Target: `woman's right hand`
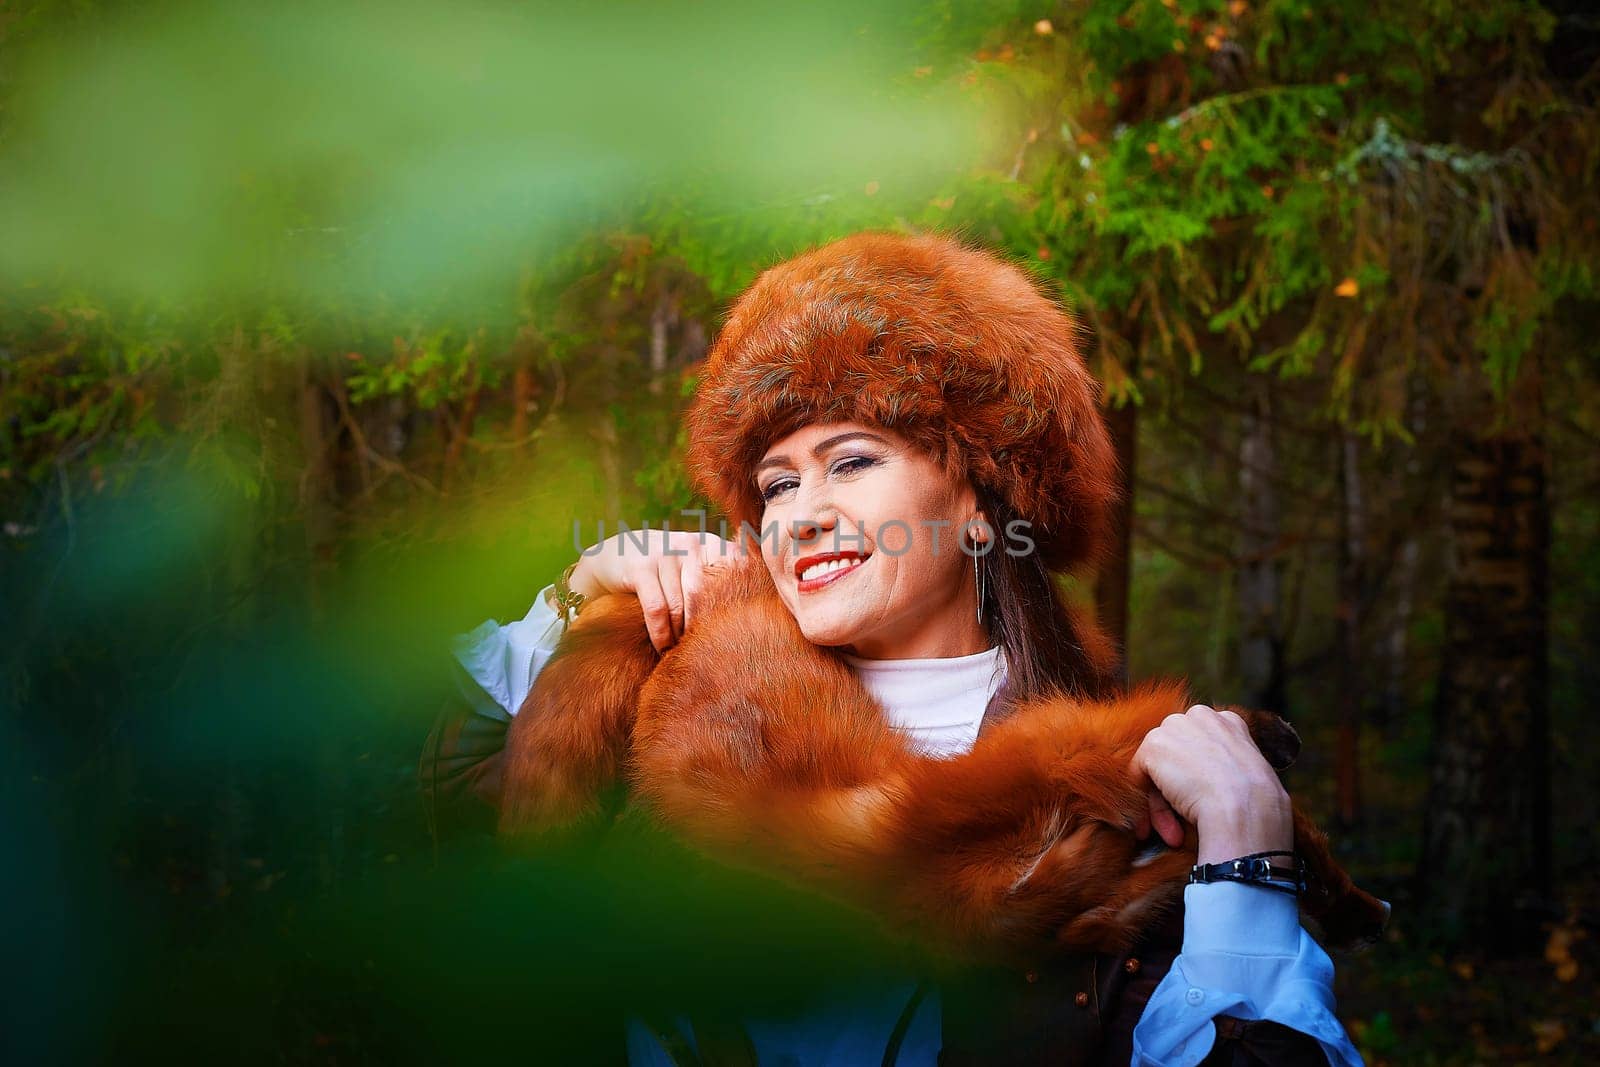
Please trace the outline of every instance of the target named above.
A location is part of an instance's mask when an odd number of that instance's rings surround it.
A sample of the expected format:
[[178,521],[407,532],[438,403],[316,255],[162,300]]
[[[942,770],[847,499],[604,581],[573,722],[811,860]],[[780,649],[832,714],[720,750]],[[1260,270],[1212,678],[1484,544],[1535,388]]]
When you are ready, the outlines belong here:
[[745,557],[742,544],[698,531],[637,530],[615,535],[584,551],[568,583],[573,591],[592,597],[614,592],[635,592],[641,604],[651,642],[660,653],[671,647],[693,623],[696,604],[707,579],[706,568]]

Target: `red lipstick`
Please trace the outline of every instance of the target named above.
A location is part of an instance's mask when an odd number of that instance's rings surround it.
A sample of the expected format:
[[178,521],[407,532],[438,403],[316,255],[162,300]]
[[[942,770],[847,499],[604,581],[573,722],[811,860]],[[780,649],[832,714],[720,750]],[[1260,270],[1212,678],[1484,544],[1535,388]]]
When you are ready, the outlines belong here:
[[[858,552],[850,551],[841,551],[811,554],[800,558],[796,562],[794,571],[798,584],[798,591],[802,593],[815,592],[855,572],[869,557]],[[850,566],[845,566],[808,580],[801,577],[807,569],[821,563],[825,563],[837,559],[842,559],[859,561]]]

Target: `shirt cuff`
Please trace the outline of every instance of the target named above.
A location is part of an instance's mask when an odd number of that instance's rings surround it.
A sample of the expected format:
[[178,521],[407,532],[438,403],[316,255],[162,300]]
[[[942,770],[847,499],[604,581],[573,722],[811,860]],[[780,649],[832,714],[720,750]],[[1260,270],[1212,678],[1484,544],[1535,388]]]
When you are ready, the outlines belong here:
[[1360,1067],[1362,1059],[1334,1014],[1332,961],[1299,925],[1297,899],[1278,891],[1236,883],[1191,884],[1185,888],[1185,934],[1181,952],[1153,993],[1135,1029],[1133,1063],[1189,1067],[1202,1061],[1215,1043],[1215,1016],[1228,1015],[1247,1020],[1271,1020],[1316,1038],[1334,1067]]
[[1300,929],[1297,897],[1277,890],[1229,881],[1193,883],[1184,888],[1184,930],[1182,951],[1185,955],[1215,952],[1244,955],[1293,957],[1298,951]]
[[499,710],[498,718],[507,719],[515,715],[539,671],[555,649],[564,630],[561,618],[546,599],[554,587],[552,583],[541,589],[528,613],[520,620],[503,626],[489,619],[470,632],[457,636],[452,643],[454,658],[467,675],[492,699]]

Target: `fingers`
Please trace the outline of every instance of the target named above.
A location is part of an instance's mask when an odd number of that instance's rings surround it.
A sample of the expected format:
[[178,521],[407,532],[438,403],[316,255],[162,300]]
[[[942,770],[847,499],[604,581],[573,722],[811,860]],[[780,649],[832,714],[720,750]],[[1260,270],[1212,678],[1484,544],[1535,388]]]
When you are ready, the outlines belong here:
[[682,585],[682,570],[686,557],[673,556],[663,558],[658,567],[658,574],[669,617],[674,642],[683,634],[685,616],[685,596]]
[[[1160,790],[1151,774],[1149,760],[1159,761],[1161,740],[1150,743],[1156,731],[1152,731],[1135,755],[1132,768],[1137,785],[1146,793],[1149,808],[1140,815],[1134,829],[1136,840],[1143,840],[1154,830],[1169,847],[1181,847],[1184,841],[1184,828],[1180,817]],[[1170,719],[1183,717],[1175,713]]]
[[660,549],[665,547],[664,540],[660,546],[651,541],[646,553],[630,562],[628,570],[645,619],[647,630],[653,645],[658,652],[664,653],[676,641],[677,627],[674,618],[674,604],[678,605],[676,615],[681,618],[681,588],[674,582],[670,592],[663,579],[668,568],[663,565],[663,559],[675,571],[678,558],[662,556]]
[[658,652],[665,652],[675,641],[673,622],[666,595],[657,575],[640,582],[636,590],[651,642]]
[[1195,764],[1196,753],[1205,747],[1200,735],[1199,715],[1213,713],[1204,705],[1195,705],[1186,712],[1172,712],[1145,736],[1135,754],[1132,767],[1136,783],[1146,794],[1149,810],[1141,817],[1138,828],[1141,839],[1153,831],[1170,847],[1181,847],[1185,838],[1184,822],[1194,805],[1191,798],[1203,773]]
[[683,598],[683,631],[686,632],[693,626],[699,597],[704,585],[706,564],[704,560],[702,543],[697,539],[689,544],[689,555],[685,560],[680,575]]
[[1216,710],[1216,716],[1223,724],[1242,736],[1247,738],[1251,737],[1249,725],[1241,715],[1230,709]]
[[690,628],[701,604],[701,597],[708,585],[721,570],[750,557],[742,541],[724,539],[715,535],[708,534],[703,536],[694,536],[685,543],[689,554],[683,558],[680,576],[684,597],[684,632]]
[[1200,829],[1236,818],[1239,812],[1261,807],[1261,798],[1275,796],[1283,788],[1255,743],[1246,718],[1235,712],[1196,703],[1183,712],[1170,714],[1143,739],[1135,755],[1137,781],[1150,797],[1149,824],[1169,844],[1182,840],[1185,823]]
[[[663,531],[664,535],[649,538],[645,551],[640,554],[630,541],[626,546],[619,545],[619,556],[627,561],[619,567],[618,590],[632,590],[639,599],[652,644],[660,652],[664,652],[679,640],[692,624],[698,600],[706,587],[709,575],[717,566],[748,558],[749,554],[742,542],[725,540],[714,535],[682,531]],[[631,550],[631,557],[621,549]]]
[[1184,831],[1180,818],[1160,792],[1153,792],[1149,795],[1150,807],[1149,824],[1168,846],[1175,848],[1180,847],[1184,840]]

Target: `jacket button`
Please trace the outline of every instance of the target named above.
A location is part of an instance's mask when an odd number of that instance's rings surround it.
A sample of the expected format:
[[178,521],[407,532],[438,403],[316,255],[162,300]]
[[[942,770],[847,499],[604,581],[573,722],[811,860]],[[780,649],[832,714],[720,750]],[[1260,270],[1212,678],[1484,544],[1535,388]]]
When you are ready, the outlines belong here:
[[1025,973],[1024,977],[1026,981],[1031,984],[1037,982],[1038,978],[1037,972],[1031,970]]
[[1140,961],[1135,958],[1128,958],[1124,964],[1124,970],[1129,974],[1134,974],[1138,972],[1140,968]]
[[1192,1005],[1199,1005],[1204,1001],[1205,995],[1201,989],[1194,987],[1187,990],[1185,995],[1187,1002]]
[[1082,1008],[1087,1007],[1089,1000],[1089,994],[1085,991],[1080,991],[1075,996],[1075,1003],[1077,1007]]

